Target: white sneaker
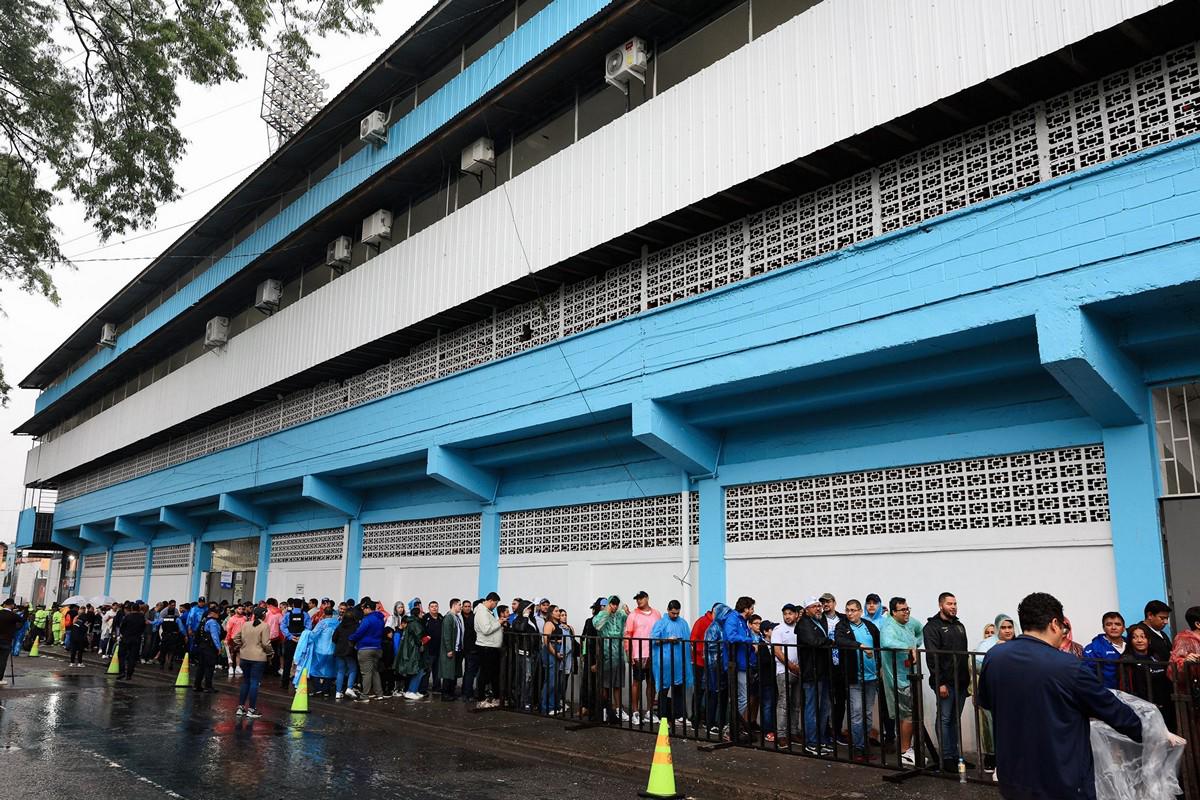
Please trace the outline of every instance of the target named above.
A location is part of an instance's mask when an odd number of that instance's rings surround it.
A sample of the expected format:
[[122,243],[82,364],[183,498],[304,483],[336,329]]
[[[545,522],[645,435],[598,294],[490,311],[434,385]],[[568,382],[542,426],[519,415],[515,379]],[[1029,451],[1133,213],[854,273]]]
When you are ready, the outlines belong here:
[[352,688],[347,688],[344,693],[346,697],[353,699],[358,699],[358,694],[356,690]]
[[343,692],[337,692],[335,695],[335,699],[338,700],[344,699],[344,695],[345,696]]
[[627,714],[622,708],[617,711],[617,716],[621,722],[626,722],[630,721],[630,717]]
[[416,692],[405,692],[404,697],[410,700],[420,700],[424,698],[424,695]]
[[642,720],[639,712],[635,711],[632,715],[632,725],[636,727],[642,725]]
[[915,750],[911,747],[902,753],[901,758],[902,763],[909,766],[916,766]]

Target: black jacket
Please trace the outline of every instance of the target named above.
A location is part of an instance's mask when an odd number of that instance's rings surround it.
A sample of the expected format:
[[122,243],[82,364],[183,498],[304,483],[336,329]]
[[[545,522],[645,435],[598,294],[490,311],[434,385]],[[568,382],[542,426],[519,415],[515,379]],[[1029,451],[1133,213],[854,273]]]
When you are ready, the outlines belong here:
[[927,650],[950,651],[962,655],[948,655],[944,653],[926,653],[927,664],[929,668],[929,685],[936,690],[938,686],[944,685],[957,690],[960,696],[965,696],[970,686],[970,680],[967,633],[965,627],[957,617],[947,621],[943,619],[939,613],[928,619],[923,630],[924,645]]
[[991,648],[984,660],[977,699],[982,708],[992,711],[997,773],[1002,796],[1011,800],[1061,800],[1065,798],[1095,799],[1095,789],[1089,718],[1096,717],[1136,741],[1141,741],[1141,724],[1137,715],[1104,686],[1093,670],[1075,657],[1030,636],[1021,636],[1000,647]]
[[476,634],[474,626],[474,612],[463,615],[463,640],[462,645],[464,654],[470,655],[476,653]]
[[[852,685],[857,684],[862,673],[861,664],[864,657],[860,648],[860,643],[855,636],[852,627],[848,618],[843,617],[835,627],[835,643],[840,649],[840,666],[845,674],[846,682]],[[877,677],[880,669],[880,634],[876,625],[864,616],[861,620],[867,627],[872,636]]]
[[352,657],[356,651],[349,638],[357,629],[358,623],[351,614],[345,614],[333,634],[333,640],[335,647],[335,655],[339,657]]
[[120,624],[119,629],[119,633],[122,639],[128,641],[140,639],[147,627],[147,623],[143,614],[138,611],[133,611],[125,615]]
[[[1163,632],[1156,632],[1143,621],[1136,623],[1130,627],[1126,637],[1127,641],[1132,638],[1132,631],[1136,628],[1144,629],[1149,645],[1149,653],[1154,659],[1165,663],[1169,662],[1172,648],[1171,639]],[[1132,652],[1131,646],[1126,652]]]
[[0,611],[0,643],[4,643],[11,646],[15,638],[16,633],[20,628],[22,624],[21,618],[13,611],[3,607]]
[[817,619],[802,615],[795,628],[799,650],[799,657],[802,682],[810,682],[829,678],[831,673],[832,642],[828,637],[823,618]]

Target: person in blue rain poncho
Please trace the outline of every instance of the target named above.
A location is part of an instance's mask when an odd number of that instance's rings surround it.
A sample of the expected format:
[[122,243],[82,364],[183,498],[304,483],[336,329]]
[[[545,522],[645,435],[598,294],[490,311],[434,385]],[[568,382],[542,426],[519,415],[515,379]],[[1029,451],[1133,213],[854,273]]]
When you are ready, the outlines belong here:
[[651,631],[651,665],[658,694],[658,712],[660,719],[674,720],[677,725],[686,725],[686,691],[691,675],[692,654],[689,641],[691,628],[687,621],[680,615],[681,605],[678,600],[671,600],[667,607],[667,614],[657,621]]
[[301,634],[296,646],[294,665],[293,687],[298,687],[302,673],[307,670],[310,679],[314,681],[314,688],[317,693],[322,693],[332,698],[334,694],[334,679],[336,675],[335,648],[333,636],[340,622],[338,618],[330,617],[321,620],[312,630],[306,630]]

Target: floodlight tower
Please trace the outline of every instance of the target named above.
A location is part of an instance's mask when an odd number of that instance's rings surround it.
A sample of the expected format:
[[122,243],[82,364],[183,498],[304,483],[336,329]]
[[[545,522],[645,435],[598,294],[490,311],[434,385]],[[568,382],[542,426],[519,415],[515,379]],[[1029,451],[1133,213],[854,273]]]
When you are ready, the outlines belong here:
[[262,105],[260,115],[271,130],[272,148],[276,149],[299,130],[325,103],[324,92],[329,86],[314,70],[301,64],[293,57],[281,52],[269,54],[265,76]]

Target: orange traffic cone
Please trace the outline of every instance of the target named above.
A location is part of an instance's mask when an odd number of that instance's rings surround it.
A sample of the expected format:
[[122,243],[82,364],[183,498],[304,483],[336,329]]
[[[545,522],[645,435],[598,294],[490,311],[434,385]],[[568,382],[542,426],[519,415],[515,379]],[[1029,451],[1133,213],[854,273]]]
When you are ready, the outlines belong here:
[[639,796],[643,797],[664,799],[669,798],[681,798],[685,796],[676,793],[676,789],[673,770],[673,764],[669,740],[669,728],[667,719],[663,718],[660,722],[660,728],[655,747],[647,788],[644,792],[640,792]]

